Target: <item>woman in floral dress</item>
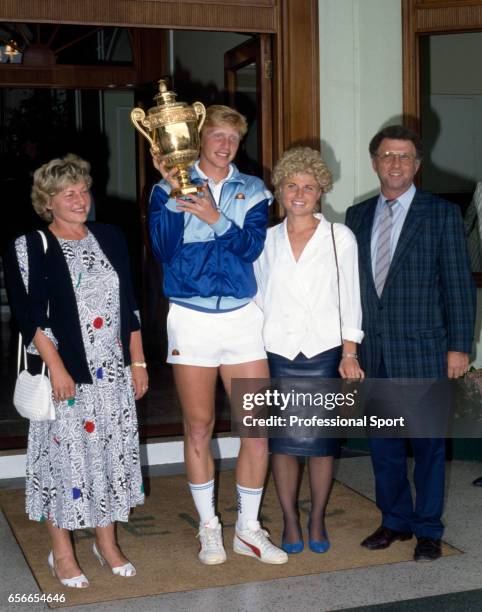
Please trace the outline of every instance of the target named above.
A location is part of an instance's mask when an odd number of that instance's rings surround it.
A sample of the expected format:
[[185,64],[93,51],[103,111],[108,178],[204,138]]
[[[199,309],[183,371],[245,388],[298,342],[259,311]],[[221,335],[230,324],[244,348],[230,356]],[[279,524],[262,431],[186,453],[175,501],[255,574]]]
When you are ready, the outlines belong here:
[[114,529],[116,521],[127,521],[132,507],[144,502],[141,473],[135,400],[143,396],[148,386],[138,315],[132,289],[127,248],[120,230],[112,226],[86,222],[90,207],[90,165],[78,157],[70,155],[50,161],[35,172],[32,199],[34,209],[49,225],[45,232],[32,232],[18,238],[10,247],[5,257],[5,269],[11,307],[29,354],[29,368],[32,373],[39,371],[43,360],[49,369],[56,409],[56,420],[30,423],[27,457],[26,490],[26,509],[30,519],[46,523],[53,544],[48,560],[53,572],[64,585],[81,588],[89,585],[75,558],[70,531],[81,528],[95,528],[93,552],[102,564],[107,563],[115,575],[132,576],[136,572],[117,546]]

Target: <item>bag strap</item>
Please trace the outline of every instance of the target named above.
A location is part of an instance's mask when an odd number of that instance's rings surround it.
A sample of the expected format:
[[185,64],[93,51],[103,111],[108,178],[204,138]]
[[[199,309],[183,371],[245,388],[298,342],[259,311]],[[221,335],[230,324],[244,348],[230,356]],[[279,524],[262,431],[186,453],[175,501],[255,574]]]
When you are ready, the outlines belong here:
[[25,347],[23,347],[22,339],[22,337],[21,333],[19,333],[18,342],[17,363],[17,377],[18,377],[20,370],[21,361],[22,349],[23,348],[24,362],[24,368],[22,369],[27,369],[27,363],[26,352]]
[[[47,239],[43,231],[39,230],[37,230],[41,237],[44,253],[45,255],[47,252],[48,248],[48,244]],[[47,304],[47,318],[49,315],[49,301]]]
[[340,335],[341,343],[342,348],[343,346],[342,324],[341,311],[340,285],[340,279],[339,266],[336,245],[335,237],[334,232],[334,225],[335,224],[331,223],[331,232],[334,254],[336,267],[337,277],[338,306],[339,324]]
[[[22,341],[22,335],[23,334],[19,333],[19,337],[17,359],[17,378],[20,372],[21,356],[22,346],[23,348],[23,362],[24,368],[22,369],[27,369],[27,352],[25,347]],[[48,245],[46,237],[43,231],[37,230],[41,237],[44,253],[45,255],[48,249]],[[42,377],[45,373],[45,363],[42,359]],[[47,316],[49,316],[49,303],[47,303]]]
[[44,253],[47,253],[48,247],[48,245],[46,237],[43,231],[42,230],[38,230],[36,231],[40,234],[43,246]]

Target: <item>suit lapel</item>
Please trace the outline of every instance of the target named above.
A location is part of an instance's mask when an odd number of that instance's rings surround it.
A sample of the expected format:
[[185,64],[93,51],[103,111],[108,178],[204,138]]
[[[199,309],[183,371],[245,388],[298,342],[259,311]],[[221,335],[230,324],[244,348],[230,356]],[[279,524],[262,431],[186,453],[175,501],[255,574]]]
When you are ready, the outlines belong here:
[[359,232],[357,232],[357,237],[359,252],[359,257],[360,265],[364,267],[366,272],[366,276],[369,281],[371,288],[376,292],[373,277],[371,255],[371,235],[376,207],[378,200],[378,195],[369,201],[365,212],[361,220]]
[[427,203],[422,193],[417,190],[404,223],[391,263],[385,283],[384,290],[396,276],[406,258],[411,251],[413,242],[416,238],[422,223],[427,213]]

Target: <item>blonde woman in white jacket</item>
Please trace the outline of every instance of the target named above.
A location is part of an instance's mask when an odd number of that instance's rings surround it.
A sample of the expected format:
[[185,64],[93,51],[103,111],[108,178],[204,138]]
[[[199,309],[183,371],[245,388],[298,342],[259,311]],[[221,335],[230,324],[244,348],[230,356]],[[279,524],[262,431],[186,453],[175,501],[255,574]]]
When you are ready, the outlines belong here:
[[[318,210],[322,194],[332,188],[332,177],[319,152],[307,147],[295,147],[285,152],[274,168],[272,180],[277,198],[287,215],[283,222],[269,229],[264,251],[254,265],[258,286],[257,302],[264,312],[263,338],[268,356],[271,377],[363,378],[364,374],[358,363],[356,347],[363,337],[359,286],[357,245],[352,232],[340,223],[333,227],[337,258],[334,249],[331,225]],[[339,450],[339,441],[335,439],[290,436],[270,439],[272,470],[284,520],[282,547],[287,553],[300,553],[304,547],[298,509],[299,457],[307,457],[311,491],[311,507],[308,525],[308,539],[310,550],[319,553],[326,552],[330,546],[324,523],[324,514],[332,482],[333,461]],[[338,259],[339,292],[337,268]]]

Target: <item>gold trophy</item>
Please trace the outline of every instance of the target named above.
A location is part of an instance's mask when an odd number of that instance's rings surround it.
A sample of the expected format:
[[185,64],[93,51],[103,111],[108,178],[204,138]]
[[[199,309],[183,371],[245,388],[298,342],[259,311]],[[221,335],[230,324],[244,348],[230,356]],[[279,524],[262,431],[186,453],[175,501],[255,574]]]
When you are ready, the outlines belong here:
[[168,90],[165,80],[160,79],[159,84],[159,92],[154,99],[158,105],[149,109],[147,118],[144,111],[140,108],[134,108],[131,112],[131,120],[137,130],[149,141],[153,154],[161,161],[165,161],[168,171],[174,167],[178,169],[176,177],[179,181],[180,187],[172,190],[170,195],[174,198],[198,192],[198,187],[190,183],[188,169],[195,162],[199,155],[200,139],[199,135],[206,116],[205,106],[200,102],[195,102],[190,106],[183,102],[177,102],[175,93]]

